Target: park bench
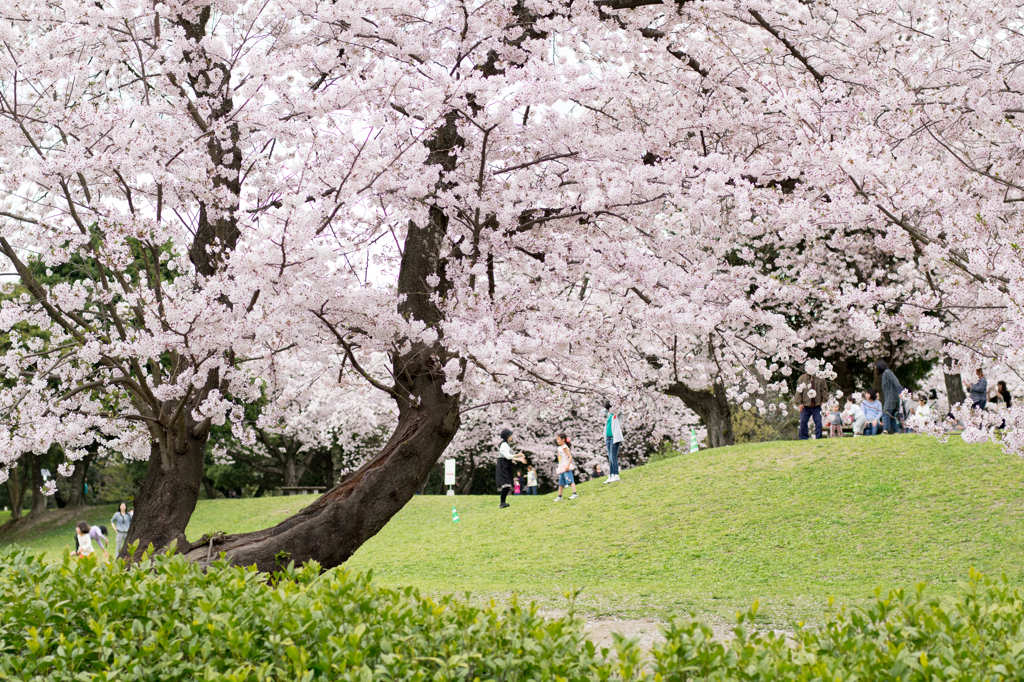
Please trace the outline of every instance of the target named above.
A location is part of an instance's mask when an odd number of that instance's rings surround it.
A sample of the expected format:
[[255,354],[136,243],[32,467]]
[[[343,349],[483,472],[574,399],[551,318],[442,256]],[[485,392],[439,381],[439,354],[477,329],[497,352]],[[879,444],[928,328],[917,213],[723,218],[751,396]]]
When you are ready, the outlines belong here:
[[327,488],[319,486],[290,486],[281,488],[283,494],[286,495],[322,494]]

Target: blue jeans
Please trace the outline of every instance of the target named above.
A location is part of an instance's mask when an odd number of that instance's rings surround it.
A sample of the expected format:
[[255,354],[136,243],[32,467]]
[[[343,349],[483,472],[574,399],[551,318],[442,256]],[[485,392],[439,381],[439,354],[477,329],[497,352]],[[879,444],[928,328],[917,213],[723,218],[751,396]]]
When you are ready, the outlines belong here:
[[865,424],[864,433],[865,436],[871,436],[878,435],[881,431],[882,426],[881,423],[875,422],[869,422]]
[[898,419],[887,412],[883,412],[883,423],[886,431],[894,434],[899,432],[900,424]]
[[606,442],[609,461],[609,476],[619,475],[618,453],[621,442],[613,442],[613,437],[606,437]]
[[572,471],[567,471],[559,474],[559,486],[562,487],[571,486],[574,484],[574,480]]
[[972,403],[972,409],[978,409],[985,410],[987,403],[987,399],[982,399]]
[[799,427],[799,440],[805,440],[809,439],[808,425],[809,419],[813,419],[815,427],[815,436],[818,440],[822,438],[822,431],[821,406],[815,406],[813,407],[805,407],[801,409]]
[[537,495],[538,486],[534,485],[535,486],[528,486],[527,488],[528,494],[533,495]]

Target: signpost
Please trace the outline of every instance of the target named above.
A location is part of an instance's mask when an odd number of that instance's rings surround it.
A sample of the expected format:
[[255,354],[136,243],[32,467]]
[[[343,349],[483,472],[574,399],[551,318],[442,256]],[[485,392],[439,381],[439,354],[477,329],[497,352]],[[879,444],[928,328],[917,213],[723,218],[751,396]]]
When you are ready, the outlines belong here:
[[455,485],[456,480],[455,467],[456,463],[455,459],[446,459],[444,463],[445,465],[445,477],[444,484],[450,487],[447,492],[447,496],[454,496],[454,491],[452,487]]

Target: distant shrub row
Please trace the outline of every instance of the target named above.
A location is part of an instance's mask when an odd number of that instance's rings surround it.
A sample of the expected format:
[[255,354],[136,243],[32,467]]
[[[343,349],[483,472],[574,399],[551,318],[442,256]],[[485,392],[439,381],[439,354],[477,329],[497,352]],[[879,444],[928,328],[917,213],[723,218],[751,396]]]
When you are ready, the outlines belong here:
[[288,570],[272,578],[250,570],[219,566],[205,573],[179,557],[157,556],[150,564],[129,570],[88,560],[47,563],[25,552],[0,555],[0,680],[280,680],[665,680],[1006,680],[1024,677],[1024,602],[1018,590],[975,574],[959,599],[937,599],[895,591],[866,609],[841,612],[819,629],[799,629],[785,637],[750,631],[752,612],[741,616],[731,642],[715,642],[707,625],[677,620],[666,627],[666,641],[643,653],[635,642],[617,639],[614,654],[585,640],[579,619],[551,620],[517,604],[476,608],[452,598],[431,600],[410,589],[394,591],[373,586],[368,578],[339,570],[320,574],[316,566]]

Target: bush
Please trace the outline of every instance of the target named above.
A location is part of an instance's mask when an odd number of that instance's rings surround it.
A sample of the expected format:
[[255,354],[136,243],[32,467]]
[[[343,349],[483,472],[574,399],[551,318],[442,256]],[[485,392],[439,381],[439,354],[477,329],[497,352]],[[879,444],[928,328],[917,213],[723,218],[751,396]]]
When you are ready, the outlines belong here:
[[878,591],[870,607],[839,612],[820,629],[799,628],[788,637],[754,633],[749,627],[757,608],[741,616],[735,630],[736,638],[726,643],[713,641],[711,628],[693,621],[670,623],[666,630],[666,642],[652,649],[654,678],[666,682],[680,682],[684,680],[898,680],[902,681],[949,680],[1019,680],[1024,674],[1024,594],[1003,580],[996,583],[972,571],[970,582],[959,599],[925,598],[922,584],[912,594],[896,589],[883,598]]
[[104,564],[91,559],[46,564],[37,556],[21,552],[0,556],[5,568],[0,578],[0,680],[360,680],[616,680],[666,682],[701,680],[1009,680],[1024,677],[1024,594],[1004,580],[995,582],[973,572],[960,598],[927,598],[922,586],[910,593],[895,589],[866,608],[836,612],[821,628],[798,628],[784,635],[752,629],[757,606],[739,617],[732,641],[715,641],[710,627],[696,621],[673,620],[665,628],[666,639],[644,656],[635,642],[616,636],[614,661],[584,637],[579,619],[548,620],[513,600],[508,606],[473,607],[452,598],[429,599],[410,588],[395,591],[373,586],[369,577],[336,570],[321,574],[315,565],[287,569],[275,576],[218,564],[206,572],[179,557],[164,556],[127,570],[120,563]]
[[0,580],[0,679],[53,680],[312,680],[605,680],[639,655],[634,644],[624,647],[624,663],[614,665],[583,636],[580,619],[549,620],[539,616],[535,607],[524,608],[514,601],[508,606],[473,607],[452,598],[429,600],[411,588],[395,591],[372,586],[370,577],[335,569],[321,574],[318,566],[290,567],[275,576],[218,564],[206,572],[177,556],[157,556],[149,563],[126,570],[120,562],[106,564],[90,559],[45,563],[39,557],[21,552],[0,556],[4,568]]

